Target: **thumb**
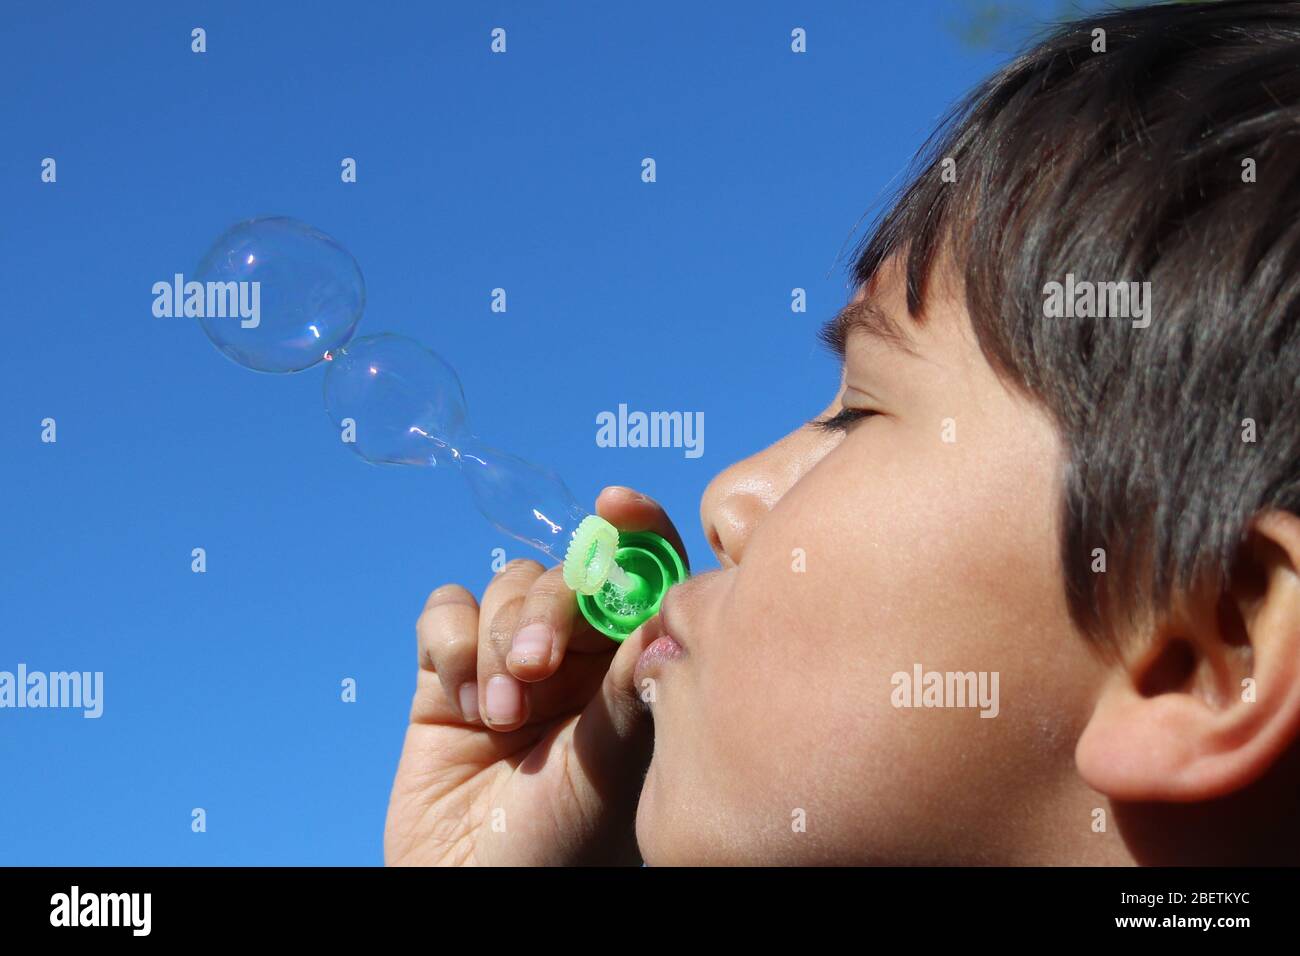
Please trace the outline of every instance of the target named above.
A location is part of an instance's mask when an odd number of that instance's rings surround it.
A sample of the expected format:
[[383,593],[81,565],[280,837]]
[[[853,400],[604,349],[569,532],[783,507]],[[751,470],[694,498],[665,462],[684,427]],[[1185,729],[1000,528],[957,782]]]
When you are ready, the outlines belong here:
[[646,642],[646,629],[643,624],[625,639],[610,664],[599,691],[585,707],[574,730],[572,746],[584,774],[604,802],[615,803],[638,796],[653,749],[653,724],[648,706],[641,699],[633,681],[634,668]]

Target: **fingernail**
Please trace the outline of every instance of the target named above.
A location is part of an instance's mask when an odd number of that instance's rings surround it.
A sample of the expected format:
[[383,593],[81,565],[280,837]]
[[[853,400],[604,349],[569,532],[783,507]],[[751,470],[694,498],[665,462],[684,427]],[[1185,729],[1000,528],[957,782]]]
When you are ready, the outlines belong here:
[[485,703],[486,717],[491,723],[504,724],[514,723],[520,718],[522,711],[522,691],[520,685],[512,678],[506,675],[496,675],[488,681],[486,688]]
[[477,697],[477,686],[475,682],[466,682],[460,686],[458,693],[460,707],[465,722],[475,722],[479,720]]
[[514,636],[511,649],[511,657],[517,664],[540,665],[549,663],[553,641],[551,630],[545,623],[533,623],[525,626]]

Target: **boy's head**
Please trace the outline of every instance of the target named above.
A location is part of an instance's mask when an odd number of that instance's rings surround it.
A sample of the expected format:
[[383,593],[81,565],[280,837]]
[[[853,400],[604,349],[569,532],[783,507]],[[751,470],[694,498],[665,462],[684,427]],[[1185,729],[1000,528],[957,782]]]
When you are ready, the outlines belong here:
[[705,493],[701,517],[723,567],[671,591],[661,621],[686,653],[644,673],[654,679],[655,752],[638,811],[638,839],[648,862],[1098,863],[1115,862],[1294,862],[1300,854],[1293,817],[1300,749],[1300,185],[1300,3],[1224,2],[1126,10],[1069,25],[987,81],[940,130],[899,199],[867,239],[855,265],[856,295],[823,335],[844,357],[844,381],[825,417],[720,474]]

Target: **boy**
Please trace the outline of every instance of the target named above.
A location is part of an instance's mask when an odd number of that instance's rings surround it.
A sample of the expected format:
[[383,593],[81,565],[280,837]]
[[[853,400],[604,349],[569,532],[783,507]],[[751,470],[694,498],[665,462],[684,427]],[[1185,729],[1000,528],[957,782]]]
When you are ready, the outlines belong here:
[[[617,649],[583,623],[557,570],[520,560],[500,572],[479,602],[457,585],[435,589],[419,621],[419,682],[387,820],[388,863],[560,864],[581,862],[970,864],[1295,863],[1300,857],[1294,808],[1300,781],[1300,37],[1300,4],[1248,1],[1126,9],[1066,26],[983,84],[940,130],[901,197],[864,243],[855,266],[856,296],[823,333],[845,362],[840,392],[821,418],[717,476],[706,491],[700,513],[721,568],[674,587],[659,614]],[[597,511],[624,529],[654,529],[681,547],[667,515],[643,495],[618,487],[601,493]]]

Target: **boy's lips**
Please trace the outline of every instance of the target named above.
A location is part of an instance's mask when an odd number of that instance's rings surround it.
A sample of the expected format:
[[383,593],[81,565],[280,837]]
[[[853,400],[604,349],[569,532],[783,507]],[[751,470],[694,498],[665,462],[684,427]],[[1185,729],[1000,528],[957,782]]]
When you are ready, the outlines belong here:
[[643,647],[634,669],[633,679],[635,687],[641,689],[643,680],[655,673],[667,662],[685,656],[685,651],[680,642],[670,633],[666,599],[658,614],[641,626],[645,629]]

